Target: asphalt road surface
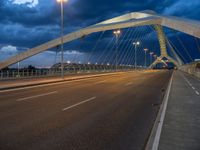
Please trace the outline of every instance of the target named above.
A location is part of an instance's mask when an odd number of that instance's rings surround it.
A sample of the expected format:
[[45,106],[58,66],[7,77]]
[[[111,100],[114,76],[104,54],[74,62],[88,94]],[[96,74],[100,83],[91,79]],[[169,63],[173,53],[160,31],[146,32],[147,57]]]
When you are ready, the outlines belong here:
[[121,73],[114,75],[105,76],[77,81],[55,84],[39,87],[4,92],[0,92],[0,150],[140,150],[144,149],[146,143],[161,103],[163,98],[164,92],[171,76],[171,71],[146,71],[144,72],[133,72]]

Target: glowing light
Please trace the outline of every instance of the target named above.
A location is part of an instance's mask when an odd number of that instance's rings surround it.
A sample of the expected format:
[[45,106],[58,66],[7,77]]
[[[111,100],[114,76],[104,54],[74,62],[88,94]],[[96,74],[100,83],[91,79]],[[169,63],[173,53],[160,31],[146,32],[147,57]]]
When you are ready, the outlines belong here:
[[133,42],[133,45],[140,45],[140,42],[138,40],[137,42]]
[[118,35],[122,32],[119,30],[117,30],[113,32],[115,35]]
[[68,2],[68,0],[57,0],[57,2]]

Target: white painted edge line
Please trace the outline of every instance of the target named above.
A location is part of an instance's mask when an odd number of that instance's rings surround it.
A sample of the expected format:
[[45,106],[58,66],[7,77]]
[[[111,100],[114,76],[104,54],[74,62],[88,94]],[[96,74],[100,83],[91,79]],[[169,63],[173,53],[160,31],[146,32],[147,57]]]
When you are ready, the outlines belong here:
[[166,93],[164,99],[163,109],[161,111],[161,115],[159,119],[158,126],[156,132],[155,137],[153,141],[152,150],[158,150],[158,148],[160,140],[161,133],[165,117],[167,107],[169,99],[170,92],[171,90],[172,84],[174,73],[173,73],[170,80]]
[[104,81],[99,81],[93,84],[99,84],[104,83],[108,80],[102,80]]
[[13,89],[4,90],[0,91],[0,93],[10,92],[15,91],[27,89],[30,89],[39,87],[43,87],[51,85],[57,85],[69,83],[74,82],[78,82],[86,80],[89,80],[101,77],[102,76],[110,76],[118,74],[122,74],[125,72],[119,72],[115,73],[109,73],[94,75],[81,77],[76,79],[70,80],[69,81],[67,80],[62,82],[52,83],[48,83],[39,85],[35,85],[26,87],[24,87]]
[[18,99],[15,101],[19,101],[18,102],[27,100],[36,98],[45,96],[58,93],[57,91],[53,91],[53,92],[46,93],[32,96]]
[[65,111],[75,107],[82,104],[93,100],[97,98],[96,97],[92,97],[88,99],[80,102],[76,104],[70,106],[62,109],[62,111]]
[[27,89],[31,89],[39,87],[43,87],[51,85],[57,85],[69,83],[73,82],[77,82],[91,79],[93,78],[87,78],[85,79],[80,79],[76,80],[66,81],[55,83],[49,83],[40,85],[36,85],[25,87],[13,89],[6,90],[0,91],[0,93],[2,93],[16,91]]

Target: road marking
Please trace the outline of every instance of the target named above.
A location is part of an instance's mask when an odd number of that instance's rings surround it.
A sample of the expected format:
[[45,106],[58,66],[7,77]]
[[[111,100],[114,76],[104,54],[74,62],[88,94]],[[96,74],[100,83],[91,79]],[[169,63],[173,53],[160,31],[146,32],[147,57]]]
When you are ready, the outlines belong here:
[[59,93],[57,91],[53,91],[53,92],[46,93],[38,95],[27,97],[18,99],[15,101],[23,101],[36,98],[45,96],[54,94]]
[[95,84],[105,83],[107,80],[103,80],[103,81],[96,82]]
[[182,76],[189,85],[194,91],[197,95],[200,95],[200,94],[196,89],[185,76],[182,74]]
[[200,93],[197,91],[195,91],[197,95],[200,95]]
[[95,97],[91,97],[93,98],[90,98],[81,102],[78,103],[70,106],[63,109],[61,110],[64,111],[65,111],[75,107],[82,104],[93,100],[97,98]]
[[64,81],[62,82],[58,81],[57,83],[46,83],[48,84],[45,83],[40,85],[36,85],[25,87],[18,88],[14,89],[11,89],[0,91],[0,93],[10,92],[15,91],[23,90],[27,89],[31,89],[40,87],[44,87],[52,85],[69,84],[68,83],[74,82],[78,82],[88,80],[98,78],[96,77],[94,78],[88,78],[82,79],[84,78],[80,79],[68,81]]
[[169,85],[167,89],[166,95],[165,95],[163,107],[160,119],[159,118],[159,122],[156,133],[153,143],[152,150],[158,150],[158,148],[160,140],[161,133],[165,117],[167,107],[169,99],[169,97],[172,85],[173,78],[173,74],[172,74]]
[[73,79],[62,81],[61,80],[55,83],[41,83],[41,85],[36,85],[25,87],[17,88],[13,89],[3,90],[1,91],[0,89],[0,93],[2,93],[16,91],[27,89],[31,89],[39,87],[45,87],[51,85],[56,85],[65,84],[73,82],[78,82],[87,80],[96,79],[101,77],[114,76],[118,75],[119,74],[124,74],[124,72],[119,72],[117,73],[111,73],[105,74],[93,75],[82,77],[81,78]]
[[130,83],[126,83],[125,86],[128,86],[133,84],[133,82],[128,82]]

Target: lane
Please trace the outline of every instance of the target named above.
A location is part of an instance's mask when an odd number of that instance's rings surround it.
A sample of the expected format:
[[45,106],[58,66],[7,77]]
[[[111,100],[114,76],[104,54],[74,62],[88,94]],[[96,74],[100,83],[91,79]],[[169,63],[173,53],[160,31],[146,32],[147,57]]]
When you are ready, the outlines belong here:
[[188,84],[194,91],[196,94],[196,95],[200,96],[200,80],[198,79],[197,78],[185,73],[181,73],[179,74],[183,74],[182,75],[184,79]]
[[[70,149],[122,149],[140,149],[144,147],[146,141],[162,99],[163,94],[163,90],[168,82],[171,74],[170,72],[160,71],[162,72],[140,73],[130,73],[113,77],[103,77],[97,81],[96,79],[67,84],[64,84],[51,87],[48,86],[43,89],[31,89],[40,92],[44,90],[46,92],[57,89],[58,94],[48,95],[44,97],[38,97],[32,101],[26,101],[16,102],[12,96],[5,108],[7,109],[0,109],[0,126],[3,130],[0,134],[0,149]],[[4,97],[10,97],[9,93],[5,93]],[[70,107],[74,109],[67,109],[67,111],[62,110]],[[1,100],[0,105],[4,102],[6,100]],[[32,90],[28,89],[28,93],[30,94]],[[22,96],[23,92],[20,94],[20,91],[18,96]],[[129,86],[124,85],[129,83]],[[94,83],[101,82],[98,84]]]
[[[69,83],[50,86],[46,86],[46,88],[43,87],[39,88],[29,89],[20,91],[16,91],[17,93],[18,94],[13,94],[13,92],[7,92],[3,94],[4,98],[1,99],[0,104],[0,110],[2,110],[3,115],[0,116],[2,119],[6,116],[15,117],[17,114],[21,116],[23,115],[24,111],[31,110],[38,109],[38,104],[43,107],[46,107],[47,103],[52,105],[52,107],[59,107],[66,103],[70,104],[68,105],[73,105],[73,103],[79,102],[79,101],[88,97],[89,96],[94,96],[91,94],[97,91],[99,86],[97,85],[95,83],[105,79],[109,79],[108,80],[106,84],[110,85],[113,91],[112,86],[113,87],[111,83],[113,83],[116,85],[121,83],[118,81],[123,81],[127,78],[130,78],[130,76],[135,79],[140,76],[140,74],[130,73],[127,74],[121,74],[117,76],[110,76],[94,79],[85,80],[78,82],[73,82]],[[27,102],[19,103],[15,102],[16,100],[21,98],[28,97],[36,95],[39,95],[50,92],[56,90],[57,90],[59,95],[54,94],[49,98],[43,99],[38,101],[34,99],[34,103],[29,102],[27,105]],[[6,110],[13,110],[7,114]],[[93,87],[94,83],[96,87],[97,86],[97,89],[94,88]],[[59,96],[59,104],[58,101],[58,97],[56,96]],[[77,91],[77,94],[73,94],[71,93],[76,93]],[[91,89],[92,91],[87,91]],[[49,104],[48,107],[50,107]]]

